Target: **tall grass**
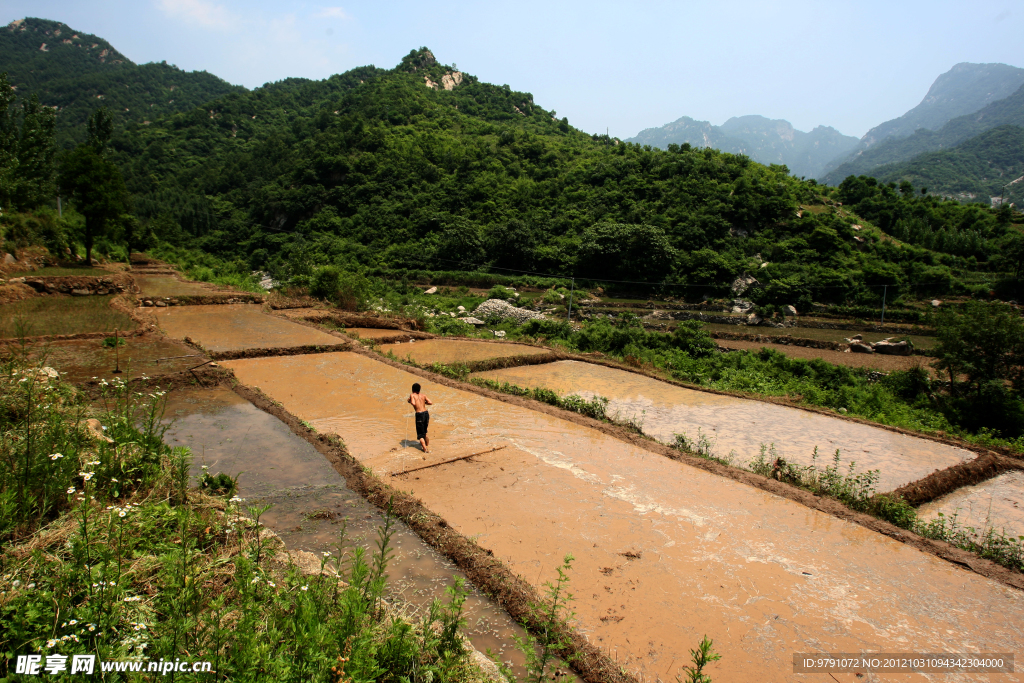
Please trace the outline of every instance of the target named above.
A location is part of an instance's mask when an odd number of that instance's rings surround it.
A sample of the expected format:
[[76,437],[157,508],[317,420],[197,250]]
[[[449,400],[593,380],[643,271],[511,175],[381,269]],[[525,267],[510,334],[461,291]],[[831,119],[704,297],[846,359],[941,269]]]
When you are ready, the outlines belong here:
[[13,338],[22,333],[26,336],[42,336],[100,332],[113,332],[117,329],[132,330],[137,325],[128,314],[110,306],[113,296],[84,296],[80,297],[37,297],[25,299],[0,306],[0,337]]
[[71,388],[50,373],[13,358],[5,366],[0,405],[0,459],[5,528],[0,555],[0,649],[7,654],[0,663],[0,678],[12,676],[15,654],[96,655],[102,660],[188,660],[213,662],[208,680],[261,681],[478,681],[482,674],[470,664],[458,629],[463,623],[464,586],[456,581],[446,602],[435,601],[422,620],[411,623],[383,600],[395,521],[389,510],[374,553],[349,547],[342,531],[335,553],[324,553],[319,566],[300,571],[258,520],[268,506],[248,506],[240,499],[208,496],[190,486],[191,453],[185,448],[169,449],[160,439],[161,392],[141,392],[122,382],[107,384],[99,419],[107,429],[91,431],[84,425],[85,407]]

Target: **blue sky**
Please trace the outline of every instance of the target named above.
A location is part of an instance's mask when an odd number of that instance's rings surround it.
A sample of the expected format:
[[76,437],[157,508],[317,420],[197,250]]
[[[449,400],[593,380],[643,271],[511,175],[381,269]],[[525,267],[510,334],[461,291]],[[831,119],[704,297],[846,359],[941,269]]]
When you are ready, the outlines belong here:
[[250,87],[292,76],[320,78],[363,64],[392,68],[410,49],[428,45],[441,60],[487,81],[534,93],[536,103],[564,115],[579,129],[626,138],[684,115],[721,125],[730,116],[756,114],[789,120],[802,131],[828,124],[846,134],[860,136],[876,124],[900,115],[920,102],[935,77],[959,62],[1003,62],[1024,68],[1024,6],[1005,0],[942,1],[888,0],[665,2],[460,2],[272,2],[265,0],[0,0],[0,22],[32,15],[62,21],[77,30],[102,36],[136,63],[165,60],[187,70],[206,70],[232,82]]

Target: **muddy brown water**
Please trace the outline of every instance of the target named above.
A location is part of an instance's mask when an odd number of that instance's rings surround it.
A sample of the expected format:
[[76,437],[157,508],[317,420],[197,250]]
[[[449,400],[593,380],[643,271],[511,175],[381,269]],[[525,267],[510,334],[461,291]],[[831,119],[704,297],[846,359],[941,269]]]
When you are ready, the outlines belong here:
[[[194,455],[192,474],[197,477],[205,464],[212,475],[221,472],[238,477],[239,493],[249,504],[270,503],[274,505],[260,520],[281,537],[289,550],[338,553],[337,546],[344,528],[348,553],[355,545],[366,549],[367,557],[376,549],[377,531],[384,521],[379,511],[347,487],[344,480],[312,446],[291,432],[284,423],[258,409],[226,387],[210,389],[180,389],[169,392],[164,422],[171,424],[164,441],[172,446],[190,446]],[[391,544],[395,554],[389,566],[389,594],[409,604],[418,618],[434,598],[448,600],[444,589],[464,574],[399,521]],[[465,605],[467,625],[464,631],[478,649],[484,652],[489,648],[522,670],[522,655],[514,649],[513,633],[523,637],[523,630],[485,596],[473,589]]]
[[919,507],[918,514],[926,520],[936,519],[941,512],[948,520],[955,515],[958,523],[964,527],[972,528],[981,534],[989,529],[1013,537],[1024,537],[1024,471],[1012,471],[975,485],[965,486]]
[[260,305],[244,304],[230,304],[213,307],[203,306],[177,306],[153,309],[160,326],[169,336],[179,339],[189,337],[211,352],[231,351],[258,348],[285,348],[310,345],[321,345],[325,346],[345,344],[344,340],[312,328],[262,313]]
[[637,374],[578,361],[558,361],[553,363],[481,372],[473,375],[529,387],[544,387],[562,395],[575,393],[590,398],[596,395],[609,398],[609,415],[641,422],[644,433],[666,443],[673,443],[675,434],[684,434],[693,442],[702,434],[713,444],[712,454],[732,459],[734,464],[745,466],[760,453],[761,444],[774,445],[775,451],[788,461],[810,466],[815,446],[818,450],[817,464],[823,467],[832,463],[835,450],[839,449],[843,471],[854,460],[858,471],[879,469],[878,491],[890,491],[929,474],[975,457],[971,451],[793,408],[682,388]]
[[470,362],[505,357],[547,354],[550,350],[521,344],[474,341],[454,339],[427,339],[395,344],[385,344],[380,347],[382,353],[392,352],[397,357],[403,359],[410,357],[418,364]]
[[[204,362],[199,352],[185,345],[161,338],[145,336],[124,338],[124,344],[117,349],[104,347],[102,339],[58,341],[33,346],[32,358],[44,359],[47,364],[64,374],[64,379],[73,383],[80,383],[96,378],[110,380],[114,378],[133,379],[144,375],[152,377],[182,371]],[[122,373],[115,373],[114,369],[120,369]]]
[[[706,633],[724,657],[708,671],[716,681],[792,680],[793,652],[961,651],[1014,652],[1024,647],[1024,594],[852,523],[643,450],[586,427],[548,415],[443,386],[352,352],[225,361],[245,385],[257,386],[298,417],[343,438],[351,453],[380,475],[506,445],[502,451],[390,479],[392,485],[411,492],[463,534],[474,538],[536,587],[555,578],[555,568],[567,552],[576,557],[571,576],[579,629],[631,671],[669,681],[689,659],[689,651]],[[404,402],[412,382],[420,382],[433,402],[430,432],[434,452],[426,457],[408,445],[412,427],[412,409]]]

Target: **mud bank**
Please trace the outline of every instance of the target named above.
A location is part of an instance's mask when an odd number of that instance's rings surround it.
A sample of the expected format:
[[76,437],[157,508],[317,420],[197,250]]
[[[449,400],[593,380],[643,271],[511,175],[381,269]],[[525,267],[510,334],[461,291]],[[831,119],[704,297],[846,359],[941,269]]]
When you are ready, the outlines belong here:
[[918,510],[920,516],[926,520],[936,519],[940,513],[950,520],[955,514],[958,524],[975,529],[979,535],[990,529],[1011,537],[1024,536],[1024,471],[1015,470],[977,484],[965,486],[922,506]]
[[259,306],[243,304],[226,304],[212,309],[201,306],[185,306],[153,309],[159,325],[169,336],[179,339],[188,337],[212,353],[236,351],[251,349],[283,348],[305,346],[326,346],[343,344],[347,342],[324,332],[261,313]]
[[890,491],[932,473],[974,458],[974,453],[942,444],[792,408],[681,388],[636,374],[576,361],[560,361],[540,366],[527,366],[482,372],[476,376],[532,387],[544,387],[563,395],[575,393],[589,397],[597,395],[609,398],[609,414],[642,423],[643,432],[665,443],[673,443],[676,434],[684,434],[693,443],[702,435],[711,443],[714,456],[731,458],[734,464],[745,466],[759,454],[762,445],[774,445],[776,452],[790,462],[810,465],[816,446],[818,450],[817,464],[823,467],[831,463],[837,448],[844,467],[854,460],[858,471],[880,469],[879,492]]
[[[793,680],[791,653],[807,651],[880,651],[898,641],[901,651],[967,650],[1014,651],[1024,643],[1024,627],[1016,616],[1024,606],[1024,594],[864,528],[743,484],[665,458],[577,423],[439,384],[427,383],[425,389],[435,402],[431,430],[434,462],[506,444],[502,451],[392,479],[449,522],[460,534],[472,537],[535,587],[554,577],[554,568],[567,551],[577,556],[571,589],[578,595],[579,630],[600,648],[613,648],[627,670],[668,679],[689,659],[688,651],[706,632],[724,655],[714,674],[722,680]],[[423,378],[353,352],[225,362],[242,382],[260,388],[289,411],[323,431],[340,434],[352,454],[380,475],[428,462],[410,447],[411,410],[402,403],[410,384]]]
[[402,344],[385,344],[380,347],[380,351],[385,354],[390,352],[400,359],[411,359],[415,364],[428,365],[435,363],[450,364],[468,364],[500,358],[514,358],[536,356],[554,356],[550,349],[522,344],[513,343],[434,338],[422,341],[414,341]]
[[[261,520],[284,541],[288,549],[337,554],[343,531],[346,553],[359,546],[371,554],[376,548],[377,530],[385,522],[378,510],[350,488],[323,455],[276,418],[259,409],[224,385],[206,389],[180,389],[169,392],[165,421],[170,424],[164,441],[172,446],[190,446],[194,455],[192,474],[197,477],[205,464],[211,474],[222,472],[238,477],[239,493],[250,505],[258,502],[274,504]],[[399,520],[393,542],[394,555],[388,567],[389,595],[415,608],[414,618],[427,609],[434,598],[445,600],[444,589],[463,573]],[[474,588],[466,602],[467,635],[479,651],[490,649],[521,667],[523,657],[514,648],[512,634],[523,635],[522,629],[489,599]]]

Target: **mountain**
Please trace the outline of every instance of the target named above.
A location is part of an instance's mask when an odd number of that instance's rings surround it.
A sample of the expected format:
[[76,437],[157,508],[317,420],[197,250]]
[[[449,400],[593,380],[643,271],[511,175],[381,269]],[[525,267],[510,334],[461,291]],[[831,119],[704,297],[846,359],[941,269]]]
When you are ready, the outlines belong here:
[[28,18],[14,21],[0,31],[0,72],[7,72],[9,81],[20,93],[35,92],[43,104],[57,108],[57,134],[61,146],[68,146],[81,137],[80,130],[90,114],[100,107],[106,106],[120,123],[131,121],[142,123],[166,114],[188,110],[227,93],[245,90],[205,72],[186,72],[165,63],[135,64],[102,38],[74,30],[65,24],[44,19]]
[[911,182],[915,187],[925,189],[932,193],[965,201],[976,201],[988,204],[993,197],[1005,197],[1006,201],[1024,204],[1024,127],[1005,125],[988,130],[948,150],[924,153],[906,162],[881,166],[875,169],[874,176],[883,182]]
[[834,186],[850,175],[876,175],[881,166],[909,161],[922,154],[952,148],[986,131],[1002,126],[1024,126],[1024,85],[1008,97],[995,101],[976,112],[955,118],[949,121],[938,130],[919,129],[912,135],[900,138],[889,138],[868,148],[823,176],[821,181]]
[[[961,63],[936,78],[921,103],[900,117],[883,123],[867,132],[854,149],[831,160],[817,177],[830,184],[836,184],[848,175],[861,175],[882,164],[904,162],[920,151],[915,143],[905,148],[899,147],[897,140],[911,136],[921,130],[937,131],[952,119],[978,112],[990,104],[1013,95],[1024,83],[1024,69],[998,63],[988,64]],[[886,151],[876,154],[869,153],[874,146],[890,143]]]
[[989,104],[1009,96],[1024,84],[1024,69],[999,63],[985,64],[960,63],[936,79],[920,104],[899,118],[888,121],[870,130],[862,139],[865,149],[889,137],[907,137],[920,128],[937,130],[951,119],[978,111]]
[[692,146],[709,147],[736,154],[743,154],[760,163],[786,165],[795,176],[816,177],[822,170],[825,163],[852,149],[858,142],[856,138],[843,135],[833,128],[820,126],[808,133],[794,129],[787,120],[772,120],[761,116],[752,115],[732,118],[719,126],[685,117],[659,128],[646,129],[627,141],[668,150],[668,145],[688,143]]

